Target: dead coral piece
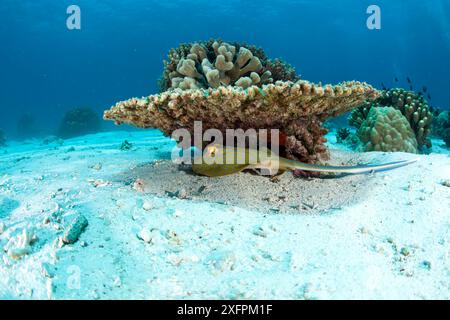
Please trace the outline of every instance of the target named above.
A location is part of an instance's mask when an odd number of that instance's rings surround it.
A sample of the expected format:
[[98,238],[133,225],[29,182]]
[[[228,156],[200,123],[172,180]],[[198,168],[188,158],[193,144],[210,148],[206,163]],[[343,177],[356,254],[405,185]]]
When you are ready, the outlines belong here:
[[383,91],[380,97],[376,100],[372,102],[368,101],[363,104],[354,111],[352,113],[349,119],[349,123],[357,128],[361,126],[362,122],[366,119],[370,111],[374,107],[392,107],[400,111],[407,120],[416,137],[419,150],[420,150],[424,147],[431,148],[431,141],[428,137],[431,132],[433,117],[432,113],[426,101],[422,96],[410,91],[399,88],[389,90]]
[[88,225],[88,221],[84,216],[80,214],[75,218],[73,220],[67,228],[62,239],[63,243],[68,244],[72,244],[76,242],[79,238],[81,234]]
[[322,121],[327,118],[347,112],[366,101],[376,99],[379,95],[378,91],[368,84],[355,81],[345,82],[334,86],[330,85],[322,86],[303,80],[295,82],[281,81],[259,87],[254,85],[246,89],[240,87],[222,86],[217,88],[181,90],[175,89],[140,99],[134,98],[118,103],[103,114],[105,119],[113,120],[118,124],[126,123],[142,128],[158,128],[168,135],[178,128],[186,128],[193,134],[194,121],[202,121],[203,130],[210,128],[215,128],[225,133],[226,129],[232,128],[251,129],[279,129],[282,135],[286,136],[285,149],[286,157],[309,163],[328,158],[324,144],[326,131],[322,126]]
[[376,108],[371,108],[366,120],[363,121],[358,131],[358,135],[362,144],[360,148],[364,151],[380,151],[391,152],[400,151],[404,152],[417,153],[417,142],[414,134],[406,118],[402,115],[400,111],[392,107],[380,107]]
[[36,240],[37,238],[32,228],[28,229],[23,229],[21,234],[16,237],[11,238],[7,245],[6,245],[4,249],[7,253],[12,259],[19,259],[24,256],[30,254],[32,250],[31,247],[32,242]]

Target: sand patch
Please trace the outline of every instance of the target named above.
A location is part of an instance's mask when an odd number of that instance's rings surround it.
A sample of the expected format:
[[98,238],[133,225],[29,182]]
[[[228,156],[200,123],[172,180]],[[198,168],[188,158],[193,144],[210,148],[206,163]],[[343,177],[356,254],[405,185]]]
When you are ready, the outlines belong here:
[[[118,180],[129,184],[139,179],[142,183],[142,192],[162,196],[171,196],[194,201],[203,201],[226,204],[252,210],[275,213],[290,213],[313,214],[322,213],[356,203],[365,196],[372,175],[351,175],[341,176],[325,175],[321,178],[306,179],[295,177],[289,171],[274,179],[251,172],[244,172],[229,176],[214,178],[199,176],[193,173],[189,165],[179,165],[167,160],[150,163],[142,164],[121,175]],[[353,165],[370,162],[367,156],[339,151],[333,151],[330,165]]]

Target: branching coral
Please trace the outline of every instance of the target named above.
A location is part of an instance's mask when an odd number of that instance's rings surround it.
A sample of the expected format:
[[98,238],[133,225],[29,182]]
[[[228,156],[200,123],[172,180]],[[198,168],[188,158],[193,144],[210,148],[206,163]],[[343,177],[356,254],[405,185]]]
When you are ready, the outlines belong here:
[[217,88],[183,90],[179,89],[172,90],[140,99],[135,98],[118,103],[104,114],[105,119],[114,120],[117,124],[126,123],[144,128],[155,127],[161,129],[165,134],[169,135],[178,128],[188,128],[192,134],[195,120],[202,120],[203,130],[211,128],[222,130],[240,128],[244,130],[251,129],[280,129],[281,133],[285,138],[285,152],[287,157],[305,162],[315,162],[321,159],[326,159],[327,153],[324,143],[326,130],[322,126],[322,122],[325,118],[347,112],[364,101],[377,98],[379,94],[375,89],[366,83],[354,82],[345,82],[334,86],[330,85],[322,86],[301,80],[295,83],[278,81],[274,84],[263,85],[262,87],[252,86],[246,90],[240,87],[224,86]]
[[431,148],[431,141],[428,137],[431,132],[431,129],[433,116],[425,99],[421,96],[411,91],[407,91],[403,89],[397,88],[384,91],[379,98],[372,102],[368,101],[363,104],[354,111],[352,113],[349,119],[349,123],[357,128],[361,126],[362,122],[366,119],[371,109],[375,107],[383,107],[385,106],[392,107],[400,111],[407,120],[416,137],[419,150],[420,150],[424,147]]
[[101,125],[100,119],[96,112],[89,108],[77,108],[67,111],[60,124],[58,131],[58,136],[62,138],[69,138],[83,135],[100,131]]
[[392,107],[378,107],[376,108],[371,108],[366,119],[362,122],[360,127],[358,130],[358,135],[362,143],[361,148],[364,151],[387,151],[391,152],[396,151],[401,151],[413,153],[417,153],[417,142],[414,134],[407,120],[400,111]]
[[247,88],[253,85],[261,86],[278,80],[291,81],[299,80],[293,67],[279,59],[269,60],[262,49],[245,44],[224,42],[220,40],[209,40],[211,41],[188,44],[183,44],[169,52],[168,60],[164,62],[164,72],[160,83],[161,91],[177,88],[184,89],[213,88],[230,85]]

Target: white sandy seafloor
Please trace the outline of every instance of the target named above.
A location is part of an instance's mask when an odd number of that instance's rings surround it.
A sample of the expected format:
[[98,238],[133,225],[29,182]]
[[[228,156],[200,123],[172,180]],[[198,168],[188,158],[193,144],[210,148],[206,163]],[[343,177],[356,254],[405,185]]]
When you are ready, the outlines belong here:
[[[11,143],[9,147],[0,150],[0,247],[7,250],[0,250],[0,298],[9,299],[323,299],[450,299],[450,188],[441,183],[450,178],[450,151],[440,146],[442,142],[434,139],[433,153],[426,155],[371,153],[370,159],[381,162],[418,157],[418,163],[396,170],[369,175],[362,178],[368,184],[355,184],[353,188],[365,188],[363,196],[359,195],[348,205],[313,214],[303,213],[263,212],[230,205],[140,192],[139,185],[122,178],[136,167],[160,159],[169,159],[174,143],[155,130],[130,132],[107,132],[64,141],[30,141],[26,143]],[[87,218],[89,225],[75,244],[63,245],[59,239],[72,220],[80,213]],[[134,144],[131,150],[119,150],[124,139]],[[332,150],[345,147],[334,144],[334,134],[329,134],[329,145]],[[327,180],[318,192],[341,192],[327,189]],[[302,184],[323,182],[298,180]],[[174,171],[172,179],[177,179],[178,172]],[[353,180],[342,179],[342,184]]]

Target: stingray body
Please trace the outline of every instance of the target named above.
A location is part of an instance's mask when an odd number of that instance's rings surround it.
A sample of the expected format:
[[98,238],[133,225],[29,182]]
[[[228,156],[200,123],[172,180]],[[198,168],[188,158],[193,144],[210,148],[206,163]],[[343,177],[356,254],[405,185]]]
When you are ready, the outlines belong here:
[[415,162],[417,159],[378,164],[373,164],[354,166],[326,166],[302,163],[284,158],[277,155],[266,148],[261,148],[258,150],[245,148],[224,146],[216,144],[211,144],[205,148],[202,156],[195,158],[192,167],[193,171],[198,174],[211,177],[216,177],[234,174],[249,169],[258,170],[262,174],[271,176],[280,174],[286,171],[302,170],[303,171],[320,172],[344,174],[359,174],[370,173],[389,170],[405,166]]

